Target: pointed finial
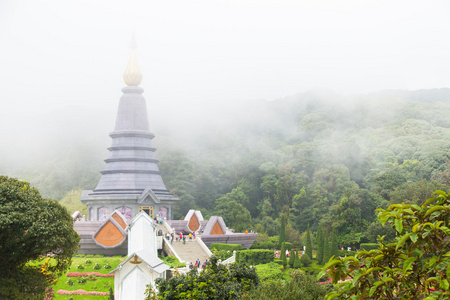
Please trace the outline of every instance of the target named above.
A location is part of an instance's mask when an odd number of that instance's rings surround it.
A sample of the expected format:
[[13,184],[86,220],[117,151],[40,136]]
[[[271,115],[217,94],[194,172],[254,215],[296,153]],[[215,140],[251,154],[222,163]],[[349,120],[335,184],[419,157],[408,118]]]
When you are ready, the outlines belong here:
[[124,80],[127,85],[132,86],[138,86],[141,82],[142,78],[142,74],[138,65],[137,59],[136,56],[136,49],[137,47],[135,38],[134,33],[133,33],[130,45],[131,50],[132,49],[128,63],[128,65],[125,71],[124,76]]

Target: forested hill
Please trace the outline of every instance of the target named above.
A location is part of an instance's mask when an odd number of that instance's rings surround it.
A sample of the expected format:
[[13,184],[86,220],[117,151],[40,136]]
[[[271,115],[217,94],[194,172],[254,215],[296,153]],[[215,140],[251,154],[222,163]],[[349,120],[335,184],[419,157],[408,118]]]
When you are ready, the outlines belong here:
[[[170,122],[169,126],[156,131],[155,146],[166,186],[183,199],[183,203],[176,209],[176,218],[180,218],[191,208],[201,209],[205,217],[222,214],[228,226],[238,230],[253,229],[265,236],[278,235],[280,214],[288,215],[287,240],[301,244],[303,234],[309,223],[314,233],[320,223],[329,230],[336,228],[342,245],[366,241],[375,241],[377,235],[385,232],[383,227],[375,222],[375,209],[393,203],[410,202],[419,203],[430,196],[435,189],[448,190],[449,181],[450,117],[450,89],[413,91],[383,91],[377,93],[345,96],[328,91],[312,91],[272,101],[243,102],[235,106],[220,105],[210,110],[204,109],[200,117]],[[77,146],[41,169],[10,171],[9,175],[24,177],[40,188],[47,197],[60,198],[72,188],[94,188],[97,182],[102,165],[98,158],[108,145],[84,145],[81,156]],[[87,150],[98,149],[98,152],[86,156]]]
[[375,208],[386,207],[391,203],[412,202],[419,203],[429,197],[435,189],[446,190],[449,183],[448,162],[450,143],[450,89],[411,91],[387,91],[366,95],[343,96],[328,92],[309,92],[271,102],[243,103],[225,126],[219,128],[211,124],[205,124],[205,131],[201,134],[189,137],[195,142],[190,144],[182,143],[179,147],[159,151],[160,164],[166,183],[189,204],[180,206],[177,217],[181,217],[189,207],[199,208],[207,215],[223,215],[228,224],[240,230],[250,228],[272,235],[278,234],[278,219],[281,213],[289,214],[288,234],[292,242],[300,239],[308,224],[315,230],[320,222],[329,229],[336,228],[343,244],[358,241],[375,241],[377,234],[384,233],[384,229],[375,222]]

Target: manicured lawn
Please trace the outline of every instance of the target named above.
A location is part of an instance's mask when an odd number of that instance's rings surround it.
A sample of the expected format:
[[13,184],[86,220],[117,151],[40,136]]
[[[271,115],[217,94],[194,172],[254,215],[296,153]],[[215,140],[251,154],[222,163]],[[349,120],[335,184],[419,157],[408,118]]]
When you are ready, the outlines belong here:
[[[73,291],[81,289],[87,291],[109,292],[110,287],[114,288],[114,277],[95,277],[95,280],[91,280],[85,275],[86,281],[83,283],[78,282],[81,277],[68,277],[65,275],[60,277],[56,283],[52,286],[55,292],[53,299],[57,300],[62,299],[69,299],[70,296],[73,300],[80,299],[108,299],[108,296],[88,295],[61,295],[57,294],[57,290],[61,290]],[[110,257],[94,257],[92,254],[85,257],[81,257],[79,255],[73,258],[71,266],[67,273],[78,273],[97,272],[103,274],[107,274],[116,268],[119,263],[123,261],[125,257],[118,256]],[[67,284],[70,279],[73,283],[73,285]],[[96,264],[101,268],[95,269]],[[111,268],[105,268],[108,264]]]

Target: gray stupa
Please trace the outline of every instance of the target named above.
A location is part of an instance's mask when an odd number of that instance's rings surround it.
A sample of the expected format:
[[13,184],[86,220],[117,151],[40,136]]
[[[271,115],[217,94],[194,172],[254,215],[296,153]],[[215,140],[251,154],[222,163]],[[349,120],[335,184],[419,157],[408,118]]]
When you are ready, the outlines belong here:
[[138,66],[135,52],[136,46],[133,38],[131,46],[132,50],[129,62],[123,77],[127,86],[122,89],[123,94],[120,100],[114,131],[110,135],[112,142],[109,157],[105,160],[106,164],[97,187],[93,190],[83,190],[81,197],[81,203],[88,205],[89,213],[89,221],[105,221],[114,210],[118,210],[129,220],[141,211],[145,211],[152,217],[171,220],[173,216],[172,205],[180,199],[170,193],[163,182],[154,153],[156,149],[151,145],[154,134],[149,131],[146,102],[145,98],[142,96],[143,90],[139,85],[142,79],[142,75]]

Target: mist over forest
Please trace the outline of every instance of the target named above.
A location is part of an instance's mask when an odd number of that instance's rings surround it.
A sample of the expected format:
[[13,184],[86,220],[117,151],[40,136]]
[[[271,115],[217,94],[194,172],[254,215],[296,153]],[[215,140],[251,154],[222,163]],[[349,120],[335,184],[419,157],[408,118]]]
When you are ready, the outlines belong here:
[[[362,242],[374,242],[378,234],[390,234],[389,230],[376,221],[375,209],[402,202],[421,203],[437,189],[449,191],[450,105],[450,88],[411,91],[390,90],[367,94],[342,95],[330,91],[314,90],[271,101],[257,100],[230,104],[226,102],[186,105],[173,109],[153,110],[151,101],[147,100],[151,130],[156,136],[153,141],[165,185],[183,201],[175,209],[175,219],[183,218],[190,208],[200,209],[206,218],[213,215],[222,215],[228,226],[239,230],[252,229],[261,234],[259,240],[279,234],[279,219],[282,214],[288,218],[287,240],[301,245],[308,223],[315,232],[320,224],[329,230],[337,229],[340,245],[351,245]],[[103,111],[87,111],[76,107],[34,117],[36,128],[18,128],[15,137],[11,136],[7,147],[1,147],[0,154],[3,158],[0,173],[29,181],[40,190],[44,197],[60,200],[73,190],[96,188],[111,141],[108,135],[114,128],[116,106],[112,105]],[[27,136],[22,141],[18,136]]]

